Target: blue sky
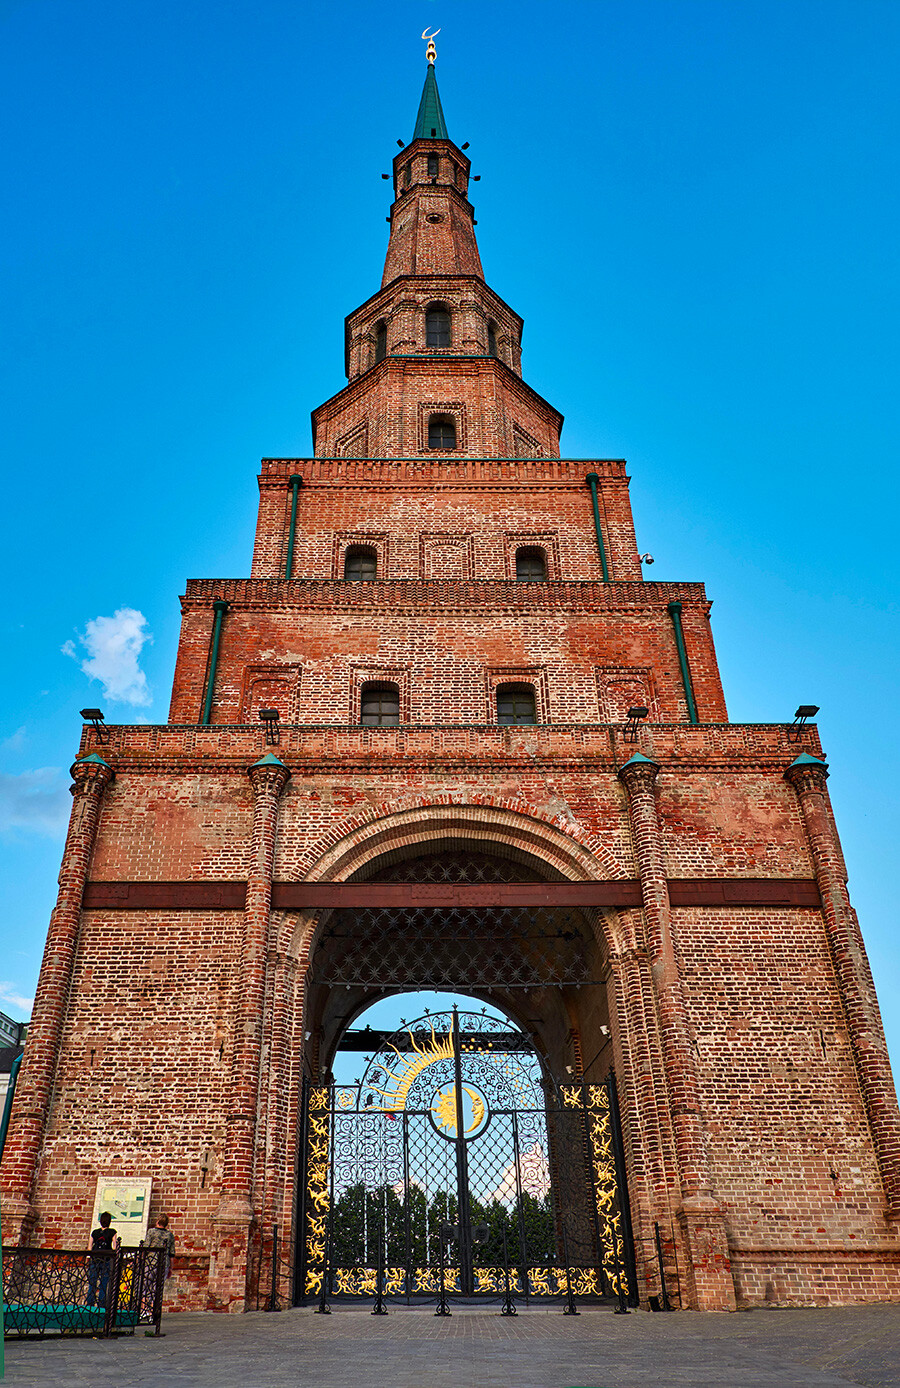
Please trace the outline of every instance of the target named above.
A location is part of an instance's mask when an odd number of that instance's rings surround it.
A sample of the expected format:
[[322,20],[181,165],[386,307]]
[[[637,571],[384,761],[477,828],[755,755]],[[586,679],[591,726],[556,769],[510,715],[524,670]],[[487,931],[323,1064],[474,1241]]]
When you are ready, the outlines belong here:
[[259,456],[307,454],[310,409],[342,387],[343,316],[378,287],[386,242],[387,172],[397,137],[410,138],[424,71],[422,28],[440,26],[438,78],[452,138],[471,141],[480,245],[487,279],[525,318],[525,378],[565,413],[564,455],[628,458],[640,546],[657,557],[651,577],[706,581],[730,714],[736,721],[789,721],[798,702],[816,702],[850,877],[895,1056],[900,1055],[894,828],[900,755],[890,719],[898,683],[896,571],[898,296],[898,83],[900,8],[894,0],[587,0],[556,3],[459,0],[335,4],[4,0],[0,5],[6,277],[2,420],[6,473],[0,830],[6,906],[0,925],[0,1009],[21,1017],[34,990],[59,862],[81,706],[100,703],[110,721],[165,720],[185,578],[248,574]]

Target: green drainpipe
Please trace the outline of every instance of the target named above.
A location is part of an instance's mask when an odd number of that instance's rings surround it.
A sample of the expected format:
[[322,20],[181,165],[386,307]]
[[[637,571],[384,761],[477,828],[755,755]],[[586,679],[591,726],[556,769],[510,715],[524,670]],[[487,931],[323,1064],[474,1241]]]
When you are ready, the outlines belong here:
[[668,611],[672,619],[683,685],[686,699],[689,721],[693,725],[699,724],[690,671],[684,640],[681,617],[682,609],[682,603],[678,601],[668,603]]
[[591,494],[597,545],[602,571],[603,581],[608,582],[609,576],[606,553],[601,526],[598,497],[599,476],[595,473],[590,473],[585,479],[591,489]]
[[20,1054],[13,1059],[10,1069],[9,1080],[2,1116],[0,1120],[0,1159],[2,1159],[11,1113],[17,1079],[23,1056]]
[[288,479],[292,491],[291,508],[284,576],[285,579],[291,579],[295,542],[297,506],[299,489],[303,484],[303,478],[298,475],[293,475]]
[[213,609],[215,613],[208,677],[201,721],[201,726],[209,726],[211,721],[211,715],[222,628],[225,613],[228,609],[228,603],[222,599],[213,601]]

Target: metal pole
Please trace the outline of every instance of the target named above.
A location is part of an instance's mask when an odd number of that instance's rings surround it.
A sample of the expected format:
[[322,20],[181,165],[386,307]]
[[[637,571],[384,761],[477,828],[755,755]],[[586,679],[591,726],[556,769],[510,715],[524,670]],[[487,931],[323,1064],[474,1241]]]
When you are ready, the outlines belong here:
[[[525,1232],[523,1191],[521,1179],[521,1170],[518,1113],[513,1110],[513,1123],[517,1216],[521,1265],[522,1293],[526,1308],[529,1302],[529,1286],[528,1269],[529,1265],[527,1241]],[[547,1113],[545,1108],[544,1119],[548,1132],[548,1151],[549,1149],[549,1132],[547,1122]]]
[[273,1225],[271,1276],[271,1282],[269,1300],[265,1310],[269,1312],[279,1312],[280,1308],[277,1303],[277,1278],[278,1256],[278,1224]]
[[655,1235],[655,1241],[657,1254],[661,1291],[662,1310],[667,1312],[673,1310],[668,1297],[664,1267],[659,1222],[654,1223]]
[[445,1285],[445,1270],[444,1247],[443,1232],[439,1227],[439,1261],[440,1293],[438,1306],[435,1312],[435,1316],[445,1317],[453,1315],[447,1303]]
[[517,1316],[517,1310],[513,1303],[511,1292],[510,1272],[506,1226],[504,1224],[503,1233],[503,1243],[505,1274],[505,1298],[500,1314],[504,1316]]
[[302,477],[294,475],[288,479],[292,490],[291,509],[286,557],[285,562],[284,579],[290,579],[292,575],[293,559],[295,543],[297,508],[299,487],[304,483]]
[[222,626],[225,613],[228,609],[228,603],[223,600],[214,600],[213,609],[215,613],[207,685],[201,719],[201,726],[210,726]]
[[[407,1302],[409,1302],[411,1289],[413,1282],[411,1220],[410,1202],[411,1196],[409,1154],[408,1116],[405,1109],[401,1116],[403,1127],[404,1208],[405,1254],[405,1273]],[[427,1251],[427,1204],[426,1207],[426,1220],[425,1235]]]
[[565,1315],[580,1315],[576,1307],[572,1290],[571,1279],[570,1261],[565,1217],[563,1214],[562,1226],[563,1246],[566,1280],[566,1304],[563,1311]]
[[384,1281],[384,1230],[379,1231],[379,1244],[376,1277],[376,1301],[371,1315],[385,1315],[389,1314],[385,1306],[383,1293]]
[[467,1146],[464,1135],[465,1125],[458,1012],[454,1004],[452,1024],[452,1040],[453,1044],[456,1116],[456,1144],[460,1271],[460,1290],[468,1296],[472,1291],[472,1235],[469,1211],[468,1189]]
[[591,490],[592,503],[597,547],[601,565],[603,579],[604,583],[609,581],[609,575],[606,552],[602,532],[599,508],[598,491],[599,476],[595,473],[587,474],[586,480]]

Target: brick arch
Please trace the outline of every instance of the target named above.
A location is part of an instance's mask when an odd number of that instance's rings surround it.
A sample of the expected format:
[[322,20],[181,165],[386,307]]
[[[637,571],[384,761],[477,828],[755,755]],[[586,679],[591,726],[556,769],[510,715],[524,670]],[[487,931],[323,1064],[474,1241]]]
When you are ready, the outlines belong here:
[[524,801],[512,798],[498,799],[480,795],[457,799],[449,796],[436,799],[411,796],[376,807],[345,821],[305,856],[312,861],[303,881],[344,881],[393,848],[427,842],[447,833],[470,838],[474,848],[478,839],[496,846],[504,844],[525,852],[572,881],[624,878],[629,876],[601,839],[569,817],[553,816]]
[[[493,799],[486,796],[433,799],[411,796],[348,819],[305,857],[314,859],[303,881],[347,881],[379,858],[404,856],[410,849],[439,846],[448,836],[477,851],[494,852],[510,849],[547,868],[549,876],[575,881],[601,880],[628,876],[608,848],[596,837],[572,819],[549,815],[519,799]],[[287,951],[302,961],[308,961],[322,912],[303,912],[295,921]],[[618,912],[598,910],[585,912],[597,936],[614,952],[619,942]]]

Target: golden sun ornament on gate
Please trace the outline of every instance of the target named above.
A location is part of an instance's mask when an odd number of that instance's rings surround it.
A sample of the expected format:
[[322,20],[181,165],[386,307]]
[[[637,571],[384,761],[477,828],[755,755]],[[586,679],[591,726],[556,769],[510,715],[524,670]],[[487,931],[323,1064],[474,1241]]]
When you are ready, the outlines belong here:
[[[429,1114],[433,1125],[439,1134],[449,1140],[456,1140],[458,1133],[458,1119],[457,1088],[455,1082],[448,1082],[436,1089],[432,1098]],[[487,1099],[479,1087],[471,1083],[463,1083],[461,1087],[462,1093],[462,1136],[467,1142],[483,1133],[490,1120],[490,1109]]]

